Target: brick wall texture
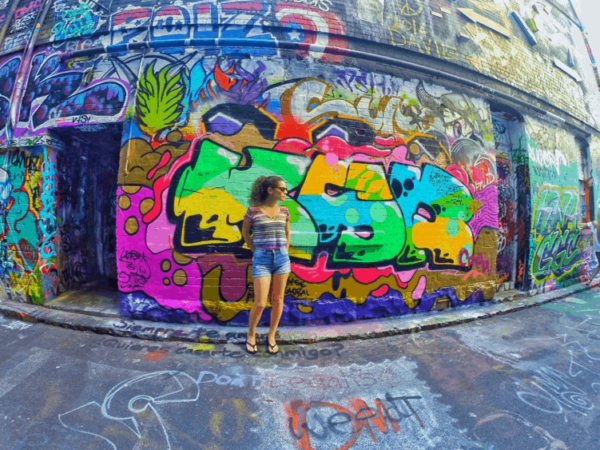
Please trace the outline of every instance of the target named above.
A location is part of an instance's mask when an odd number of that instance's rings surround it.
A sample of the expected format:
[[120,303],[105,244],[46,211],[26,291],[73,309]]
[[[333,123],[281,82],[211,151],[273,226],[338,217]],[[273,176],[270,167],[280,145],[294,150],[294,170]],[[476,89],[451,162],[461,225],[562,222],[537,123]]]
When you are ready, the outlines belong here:
[[[291,215],[291,264],[282,324],[315,324],[404,314],[491,300],[498,290],[515,289],[542,292],[583,280],[594,261],[590,233],[577,225],[582,217],[594,217],[598,191],[599,88],[577,17],[567,1],[387,0],[261,0],[178,2],[51,0],[20,0],[11,16],[11,2],[0,0],[0,24],[7,23],[0,47],[0,115],[2,235],[0,276],[5,294],[24,301],[43,302],[94,279],[115,280],[124,316],[162,320],[246,324],[255,293],[251,274],[253,254],[242,239],[241,230],[253,181],[260,175],[280,175],[288,186],[286,205]],[[539,111],[548,111],[568,122],[562,124]]]

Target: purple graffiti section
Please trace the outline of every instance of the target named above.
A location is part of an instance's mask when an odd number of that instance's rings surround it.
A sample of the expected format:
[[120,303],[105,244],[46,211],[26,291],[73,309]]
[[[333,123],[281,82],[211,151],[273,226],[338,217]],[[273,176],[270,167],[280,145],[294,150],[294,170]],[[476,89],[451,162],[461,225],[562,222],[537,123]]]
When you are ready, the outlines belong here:
[[[115,82],[101,82],[92,87],[67,96],[65,93],[73,89],[74,85],[68,85],[61,90],[61,95],[49,95],[36,111],[31,121],[34,128],[40,127],[51,119],[72,118],[73,123],[79,123],[77,117],[88,115],[104,117],[109,117],[119,113],[123,109],[126,93],[124,86]],[[63,77],[58,77],[47,81],[53,92],[52,84],[56,82],[60,87]],[[73,75],[71,79],[77,79]],[[88,121],[84,119],[84,123]]]
[[51,125],[63,126],[69,124],[78,124],[120,118],[127,107],[128,93],[128,86],[120,80],[105,79],[90,83],[89,75],[94,72],[88,69],[82,70],[71,70],[67,67],[63,67],[60,58],[56,55],[48,57],[43,54],[38,54],[33,58],[31,74],[20,110],[19,121],[31,130],[40,130]]
[[9,116],[9,103],[21,59],[21,57],[14,57],[3,63],[0,63],[0,134],[4,129],[8,122]]
[[481,202],[481,207],[470,221],[469,225],[473,233],[475,239],[477,239],[480,230],[486,226],[494,229],[498,228],[498,205],[497,207],[498,190],[497,185],[489,185],[480,191],[476,192],[474,199]]

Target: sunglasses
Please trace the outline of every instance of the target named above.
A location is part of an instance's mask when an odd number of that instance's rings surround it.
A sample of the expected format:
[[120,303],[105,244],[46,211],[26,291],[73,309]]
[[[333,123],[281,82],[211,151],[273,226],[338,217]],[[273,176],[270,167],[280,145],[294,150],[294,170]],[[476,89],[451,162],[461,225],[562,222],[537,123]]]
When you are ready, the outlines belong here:
[[277,186],[274,188],[277,189],[284,193],[287,193],[288,191],[288,189],[286,188],[281,187]]

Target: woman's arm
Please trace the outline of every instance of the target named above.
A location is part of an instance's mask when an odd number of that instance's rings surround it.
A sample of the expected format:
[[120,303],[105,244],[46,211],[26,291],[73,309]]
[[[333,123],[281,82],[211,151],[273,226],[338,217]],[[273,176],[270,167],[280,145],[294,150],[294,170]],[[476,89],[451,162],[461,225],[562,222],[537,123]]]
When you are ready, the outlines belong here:
[[250,224],[246,221],[244,221],[243,224],[242,231],[242,235],[245,242],[250,249],[250,250],[254,251],[254,247],[252,239],[250,233]]
[[289,253],[289,250],[291,242],[291,230],[289,217],[287,221],[286,220],[286,224],[285,231],[286,229],[287,247]]

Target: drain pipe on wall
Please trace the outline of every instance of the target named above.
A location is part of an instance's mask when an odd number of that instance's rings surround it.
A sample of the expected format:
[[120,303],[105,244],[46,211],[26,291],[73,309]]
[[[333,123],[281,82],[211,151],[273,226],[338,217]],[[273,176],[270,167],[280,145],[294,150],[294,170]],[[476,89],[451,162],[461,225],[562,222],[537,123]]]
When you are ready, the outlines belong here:
[[[327,48],[313,44],[282,41],[274,42],[269,40],[247,39],[225,39],[221,38],[209,39],[193,38],[195,39],[180,39],[138,42],[132,43],[100,46],[73,52],[65,52],[60,54],[61,60],[137,50],[176,47],[254,47],[275,48],[308,51],[315,51],[377,62],[426,74],[434,77],[452,81],[462,86],[466,86],[512,103],[576,129],[579,133],[586,137],[591,134],[588,130],[574,123],[536,106],[505,93],[476,82],[445,72],[407,61],[357,50],[332,47]],[[583,123],[588,127],[600,137],[600,130],[588,124]],[[569,113],[563,112],[579,122],[580,120]]]
[[36,41],[44,21],[49,10],[52,5],[54,0],[45,0],[42,9],[38,15],[33,33],[27,45],[23,59],[21,61],[16,77],[16,84],[10,99],[10,105],[9,120],[6,128],[7,136],[7,142],[12,139],[14,129],[18,119],[17,115],[18,113],[25,82],[27,81],[31,69],[30,64],[35,46]]
[[576,10],[571,0],[568,0],[576,20],[576,23],[581,32],[582,37],[588,53],[596,80],[599,89],[600,91],[600,76],[596,62],[590,45],[587,37],[588,35],[583,24],[579,18]]
[[6,34],[10,23],[16,10],[20,0],[13,0],[8,10],[5,15],[5,20],[0,31],[0,46],[3,42]]

